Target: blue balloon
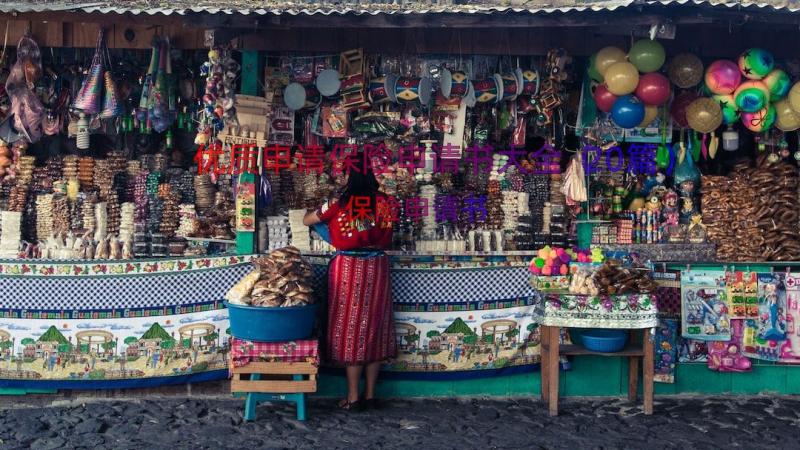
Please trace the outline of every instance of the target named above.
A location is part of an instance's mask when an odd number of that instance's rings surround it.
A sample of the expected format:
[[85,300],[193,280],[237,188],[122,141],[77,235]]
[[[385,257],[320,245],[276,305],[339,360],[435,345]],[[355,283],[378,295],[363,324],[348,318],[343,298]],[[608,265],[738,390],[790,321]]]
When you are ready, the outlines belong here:
[[613,105],[611,111],[611,115],[613,122],[622,128],[633,128],[638,126],[643,121],[645,114],[645,107],[634,95],[625,95],[618,98]]

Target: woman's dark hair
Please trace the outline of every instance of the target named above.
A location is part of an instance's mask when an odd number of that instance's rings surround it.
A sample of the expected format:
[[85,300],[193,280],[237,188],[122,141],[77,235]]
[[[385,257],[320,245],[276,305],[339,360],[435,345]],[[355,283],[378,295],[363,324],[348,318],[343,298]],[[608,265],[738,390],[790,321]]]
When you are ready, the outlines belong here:
[[347,206],[352,197],[370,197],[369,207],[373,207],[376,205],[375,198],[379,190],[379,184],[371,168],[364,163],[364,156],[362,152],[359,152],[349,158],[348,166],[344,168],[348,176],[347,183],[339,199],[339,206]]

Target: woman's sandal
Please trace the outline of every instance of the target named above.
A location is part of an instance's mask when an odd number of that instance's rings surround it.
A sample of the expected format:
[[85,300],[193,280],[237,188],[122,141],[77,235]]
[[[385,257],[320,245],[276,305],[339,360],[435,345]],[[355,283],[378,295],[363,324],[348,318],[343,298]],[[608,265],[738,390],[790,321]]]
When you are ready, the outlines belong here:
[[363,410],[364,406],[362,401],[358,400],[353,402],[348,401],[347,399],[343,399],[338,402],[337,407],[338,409],[346,411],[359,411]]

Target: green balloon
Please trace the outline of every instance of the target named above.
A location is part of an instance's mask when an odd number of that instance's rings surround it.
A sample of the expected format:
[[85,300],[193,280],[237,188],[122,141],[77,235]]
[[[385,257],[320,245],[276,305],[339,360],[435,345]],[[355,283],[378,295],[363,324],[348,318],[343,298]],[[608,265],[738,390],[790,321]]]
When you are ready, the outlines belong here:
[[590,57],[588,62],[587,73],[591,79],[601,84],[604,80],[602,74],[600,74],[595,65],[596,54],[592,54]]
[[643,39],[634,43],[628,54],[628,59],[640,72],[644,73],[655,72],[661,68],[665,61],[665,52],[663,46],[655,40]]

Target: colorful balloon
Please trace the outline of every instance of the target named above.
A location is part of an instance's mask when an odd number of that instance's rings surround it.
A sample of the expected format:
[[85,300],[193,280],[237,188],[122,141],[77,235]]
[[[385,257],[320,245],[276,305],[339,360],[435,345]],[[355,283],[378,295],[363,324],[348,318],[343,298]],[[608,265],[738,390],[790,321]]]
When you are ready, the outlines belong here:
[[641,73],[649,73],[659,70],[664,63],[665,59],[665,52],[663,46],[656,40],[645,39],[637,41],[633,44],[628,54],[628,59]]
[[741,120],[745,127],[754,132],[763,132],[768,130],[773,124],[776,118],[776,109],[773,105],[769,105],[756,112],[746,112],[742,113]]
[[587,71],[587,75],[593,80],[599,83],[603,83],[603,78],[602,74],[598,71],[595,63],[596,59],[596,54],[592,54],[590,58],[588,64]]
[[622,128],[633,128],[641,123],[645,116],[645,109],[643,104],[633,95],[625,95],[617,99],[613,106],[611,113],[612,119],[616,124]]
[[640,77],[636,90],[636,96],[646,105],[653,105],[658,106],[662,105],[668,101],[671,93],[669,80],[663,75],[659,73],[646,73]]
[[705,83],[712,94],[721,95],[732,94],[741,82],[741,74],[738,67],[734,62],[727,60],[716,60],[707,69],[705,75]]
[[758,111],[765,107],[769,102],[770,98],[770,94],[769,90],[763,82],[755,80],[751,80],[743,83],[737,88],[734,94],[736,105],[742,112],[746,112],[753,113]]
[[607,68],[616,63],[626,61],[626,53],[617,47],[609,46],[610,47],[605,47],[598,51],[595,56],[595,67],[600,75],[604,76]]
[[703,64],[697,56],[687,53],[682,53],[673,57],[669,64],[668,75],[673,84],[680,88],[685,89],[695,86],[703,79]]
[[741,72],[746,78],[754,80],[759,80],[764,78],[771,72],[774,67],[774,58],[768,51],[758,48],[751,48],[742,53],[739,57],[738,62],[738,66]]
[[788,95],[788,100],[792,108],[796,113],[800,114],[800,81],[797,81],[791,88]]
[[740,119],[740,112],[735,102],[733,95],[715,95],[712,97],[720,106],[723,117],[723,122],[727,125],[731,125]]
[[703,97],[694,100],[686,107],[686,117],[689,127],[700,133],[710,133],[717,129],[721,124],[723,119],[722,112],[719,104],[712,98]]
[[638,71],[634,65],[628,62],[619,62],[613,64],[607,68],[604,74],[605,83],[611,93],[619,96],[629,94],[634,92],[639,82],[639,75]]
[[643,128],[649,125],[655,120],[658,115],[659,109],[657,106],[651,105],[645,105],[645,114],[643,119],[637,128]]
[[774,69],[762,80],[769,90],[770,92],[770,99],[774,102],[783,99],[788,93],[791,87],[791,82],[789,77],[786,72],[780,69]]
[[599,110],[607,113],[610,112],[614,104],[618,97],[609,91],[606,85],[600,83],[596,88],[593,94],[593,98]]
[[691,103],[698,97],[692,91],[684,91],[677,95],[673,101],[671,106],[670,113],[674,121],[680,126],[684,128],[688,127],[688,123],[686,117],[686,109],[690,103]]
[[776,111],[776,115],[775,126],[782,131],[793,131],[800,128],[800,115],[796,114],[787,100],[782,100],[772,103]]

